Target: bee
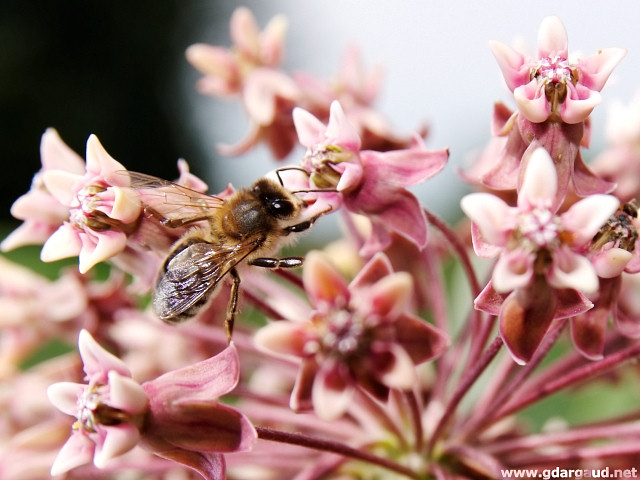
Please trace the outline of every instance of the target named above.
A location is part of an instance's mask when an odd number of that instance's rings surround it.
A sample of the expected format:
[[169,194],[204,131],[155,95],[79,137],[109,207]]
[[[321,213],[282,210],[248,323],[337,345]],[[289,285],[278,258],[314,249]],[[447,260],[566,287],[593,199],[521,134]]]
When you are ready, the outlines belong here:
[[300,267],[304,260],[300,257],[275,258],[271,255],[292,235],[309,229],[320,216],[329,212],[325,210],[305,220],[304,211],[307,205],[296,193],[285,188],[278,173],[278,181],[267,177],[259,179],[249,187],[241,189],[224,198],[199,192],[159,178],[135,172],[127,172],[132,187],[138,192],[143,204],[145,215],[156,219],[169,228],[191,226],[181,238],[175,242],[159,270],[151,306],[160,319],[171,324],[178,324],[193,317],[205,305],[218,284],[227,276],[231,278],[231,290],[225,323],[226,338],[231,339],[238,303],[240,280],[236,267],[243,264],[271,269]]
[[616,247],[632,252],[634,251],[639,234],[634,223],[638,216],[638,208],[633,200],[620,206],[617,212],[609,218],[607,222],[592,239],[592,244],[591,248],[594,250],[601,248],[606,244],[613,241]]

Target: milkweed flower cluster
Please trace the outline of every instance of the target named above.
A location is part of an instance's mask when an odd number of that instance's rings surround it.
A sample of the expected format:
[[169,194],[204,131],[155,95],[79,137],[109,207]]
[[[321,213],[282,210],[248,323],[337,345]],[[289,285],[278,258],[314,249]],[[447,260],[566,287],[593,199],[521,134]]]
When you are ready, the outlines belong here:
[[[249,116],[249,133],[238,144],[219,147],[224,154],[238,155],[265,141],[276,160],[290,159],[297,146],[303,154],[247,187],[208,195],[206,183],[191,173],[185,160],[178,161],[178,179],[172,182],[129,171],[91,134],[84,160],[51,128],[41,138],[41,167],[29,191],[15,201],[11,213],[23,223],[1,243],[5,252],[29,244],[42,245],[41,261],[78,256],[78,267],[65,267],[53,280],[3,258],[0,264],[0,378],[0,477],[5,478],[276,479],[508,479],[517,468],[539,473],[552,468],[634,472],[640,453],[640,412],[635,389],[640,344],[638,183],[640,123],[634,105],[612,109],[610,143],[589,167],[581,157],[589,142],[590,114],[602,101],[604,84],[626,51],[612,47],[585,58],[569,57],[566,28],[556,16],[541,20],[537,54],[531,58],[496,40],[489,43],[513,97],[515,110],[497,102],[493,115],[493,136],[462,177],[476,190],[459,201],[464,216],[452,225],[433,214],[409,188],[424,182],[436,182],[455,145],[426,149],[424,127],[402,135],[374,106],[380,82],[380,72],[364,73],[356,49],[347,51],[340,73],[331,81],[281,70],[287,20],[278,15],[261,31],[249,9],[239,7],[231,17],[231,48],[199,44],[189,47],[186,59],[204,75],[197,84],[202,94],[238,99]],[[553,400],[559,392],[572,399],[597,386],[607,399],[634,396],[623,408],[598,419],[584,415],[571,423]],[[329,215],[339,215],[344,233],[331,243],[299,246],[300,257],[280,257],[280,245]],[[181,325],[164,324],[153,310],[158,302],[167,310],[195,318]],[[549,399],[544,425],[534,425],[530,407]],[[169,285],[174,295],[154,294],[157,285]],[[232,339],[223,326],[238,315]],[[107,265],[107,277],[94,274],[98,264]]]

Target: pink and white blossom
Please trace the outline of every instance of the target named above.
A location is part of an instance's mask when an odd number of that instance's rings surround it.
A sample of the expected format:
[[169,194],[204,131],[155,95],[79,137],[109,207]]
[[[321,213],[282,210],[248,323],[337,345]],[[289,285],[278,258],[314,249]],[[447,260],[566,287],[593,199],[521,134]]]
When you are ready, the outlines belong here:
[[[476,308],[499,314],[502,335],[516,360],[522,362],[528,361],[554,318],[561,318],[561,312],[579,314],[593,306],[585,297],[596,293],[599,284],[597,272],[587,255],[590,242],[618,207],[619,203],[615,197],[607,195],[592,195],[573,204],[566,212],[558,214],[555,199],[558,186],[554,165],[546,150],[538,148],[526,159],[524,176],[515,207],[510,206],[498,197],[488,193],[471,193],[461,200],[462,209],[473,221],[472,231],[473,245],[477,255],[484,257],[498,257],[489,285],[475,301]],[[539,318],[530,320],[546,327],[522,329],[520,323],[528,316],[527,311],[536,311]],[[538,291],[547,292],[538,300],[531,300],[533,292],[528,291],[535,285]],[[544,316],[530,301],[539,305],[544,301]],[[496,295],[503,300],[496,304]],[[565,292],[558,296],[553,292]]]

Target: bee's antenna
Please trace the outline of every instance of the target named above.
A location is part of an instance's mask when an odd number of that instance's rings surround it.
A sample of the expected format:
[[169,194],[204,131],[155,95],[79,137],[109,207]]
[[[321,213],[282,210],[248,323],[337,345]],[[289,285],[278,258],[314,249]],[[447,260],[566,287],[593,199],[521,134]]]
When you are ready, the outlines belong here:
[[[275,170],[276,175],[282,187],[285,186],[282,178],[279,173],[282,171],[294,170],[303,172],[307,177],[310,177],[310,173],[302,167],[292,166],[282,167]],[[294,194],[301,193],[315,193],[328,192],[337,193],[337,189],[333,188],[319,188],[315,189],[304,189],[292,191],[289,191]]]

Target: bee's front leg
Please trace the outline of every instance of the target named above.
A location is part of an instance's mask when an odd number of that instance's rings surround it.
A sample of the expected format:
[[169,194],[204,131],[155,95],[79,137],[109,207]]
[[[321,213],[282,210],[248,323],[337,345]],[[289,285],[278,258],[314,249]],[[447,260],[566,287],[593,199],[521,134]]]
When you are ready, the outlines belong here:
[[276,258],[260,257],[262,258],[257,258],[250,261],[249,264],[255,266],[272,269],[279,268],[296,268],[302,266],[303,262],[303,257],[292,257]]
[[234,267],[230,272],[232,280],[231,290],[229,302],[227,310],[227,316],[225,320],[225,330],[228,342],[231,341],[232,334],[238,307],[239,290],[240,282],[240,277]]

